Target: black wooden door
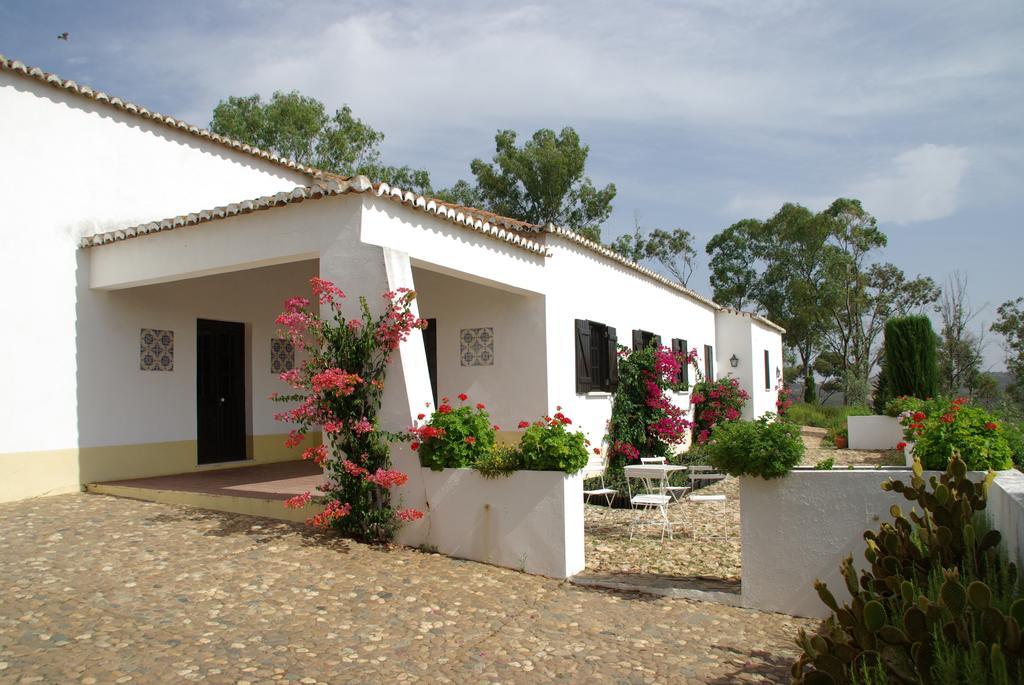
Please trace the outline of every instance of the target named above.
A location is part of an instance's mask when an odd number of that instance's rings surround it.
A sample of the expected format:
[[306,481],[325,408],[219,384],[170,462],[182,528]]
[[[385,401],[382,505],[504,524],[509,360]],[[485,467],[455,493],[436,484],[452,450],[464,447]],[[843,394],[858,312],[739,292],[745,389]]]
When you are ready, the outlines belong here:
[[436,408],[438,401],[437,370],[437,340],[436,319],[427,319],[428,325],[423,331],[423,337],[429,375],[434,405]]
[[245,420],[244,324],[200,319],[197,322],[197,423],[198,463],[203,464],[246,459]]

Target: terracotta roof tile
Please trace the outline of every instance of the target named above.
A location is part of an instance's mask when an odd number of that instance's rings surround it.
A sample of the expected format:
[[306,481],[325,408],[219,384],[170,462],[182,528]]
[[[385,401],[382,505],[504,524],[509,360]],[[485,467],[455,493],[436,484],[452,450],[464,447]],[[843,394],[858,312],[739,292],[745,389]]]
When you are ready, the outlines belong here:
[[0,53],[0,71],[11,71],[67,91],[82,97],[107,104],[136,116],[163,124],[169,127],[203,138],[295,171],[301,172],[316,178],[321,176],[321,172],[313,167],[305,166],[243,142],[213,133],[207,130],[177,119],[154,112],[135,104],[79,84],[72,80],[65,79],[36,67],[30,67],[19,61],[9,59]]
[[451,207],[432,199],[384,183],[373,184],[364,175],[347,178],[331,174],[331,179],[322,179],[313,185],[258,198],[130,227],[83,237],[80,242],[81,247],[88,248],[138,237],[151,233],[161,232],[297,203],[356,192],[361,193],[370,192],[377,196],[410,206],[536,254],[547,255],[548,250],[542,243],[526,238],[518,232],[484,221],[461,209]]

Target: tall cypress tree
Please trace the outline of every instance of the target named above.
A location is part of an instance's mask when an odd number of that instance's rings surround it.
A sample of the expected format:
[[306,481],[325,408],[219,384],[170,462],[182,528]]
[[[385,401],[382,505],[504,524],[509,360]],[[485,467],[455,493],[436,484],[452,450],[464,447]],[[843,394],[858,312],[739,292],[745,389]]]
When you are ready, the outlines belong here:
[[927,316],[916,315],[889,319],[886,324],[883,361],[876,391],[875,410],[879,412],[890,398],[901,396],[914,396],[922,399],[935,396],[938,392],[937,339]]

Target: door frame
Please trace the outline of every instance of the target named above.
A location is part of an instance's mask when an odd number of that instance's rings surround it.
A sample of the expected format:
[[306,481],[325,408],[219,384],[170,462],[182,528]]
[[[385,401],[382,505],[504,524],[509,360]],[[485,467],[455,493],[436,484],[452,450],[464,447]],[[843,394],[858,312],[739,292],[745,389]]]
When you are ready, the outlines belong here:
[[[227,464],[246,461],[250,458],[249,451],[248,421],[250,400],[248,390],[249,383],[247,334],[245,323],[203,318],[196,318],[196,400],[196,462],[199,467],[221,464]],[[236,434],[228,437],[221,436],[214,442],[226,444],[209,444],[211,436],[203,430],[202,412],[206,409],[202,404],[201,389],[203,366],[200,362],[201,346],[200,339],[204,333],[229,334],[238,340],[238,348],[234,351],[235,363],[235,375],[230,380],[237,398],[232,420]],[[218,454],[207,455],[211,449]],[[224,457],[225,452],[236,456]]]

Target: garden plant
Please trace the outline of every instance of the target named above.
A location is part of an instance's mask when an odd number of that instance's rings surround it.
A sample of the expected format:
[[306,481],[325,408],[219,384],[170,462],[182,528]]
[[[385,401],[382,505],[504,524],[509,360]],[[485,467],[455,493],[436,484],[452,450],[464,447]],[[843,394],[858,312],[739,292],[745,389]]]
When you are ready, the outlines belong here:
[[806,685],[847,683],[874,685],[913,683],[956,685],[961,683],[1007,685],[1024,679],[1024,599],[1016,565],[1008,561],[1000,545],[1001,533],[990,529],[984,515],[988,489],[995,475],[992,471],[980,483],[970,480],[966,463],[954,455],[943,475],[925,480],[920,461],[915,461],[910,484],[895,479],[884,482],[883,489],[899,493],[915,507],[906,515],[898,504],[891,507],[892,523],[882,523],[878,531],[865,531],[867,568],[858,576],[850,556],[840,566],[850,601],[840,604],[824,582],[815,582],[815,589],[832,614],[815,635],[801,629],[797,641],[803,652],[792,668],[793,683]]
[[[414,316],[411,307],[416,293],[404,288],[382,294],[387,303],[382,314],[374,318],[364,297],[359,298],[359,317],[346,318],[343,313],[344,293],[329,281],[313,277],[311,284],[314,297],[328,315],[322,317],[306,297],[293,297],[285,302],[285,310],[276,320],[296,349],[305,352],[301,365],[280,375],[296,392],[271,395],[274,400],[298,405],[275,415],[277,420],[299,425],[289,433],[286,446],[300,447],[310,429],[322,430],[323,443],[305,449],[302,456],[324,467],[326,481],[320,486],[324,510],[308,519],[310,524],[334,528],[351,537],[368,542],[389,542],[402,522],[421,518],[422,512],[394,507],[390,490],[407,482],[408,475],[391,469],[389,441],[402,437],[382,431],[377,422],[388,364],[392,354],[414,329],[426,326],[425,321]],[[308,492],[286,501],[287,507],[302,508],[315,498]]]

